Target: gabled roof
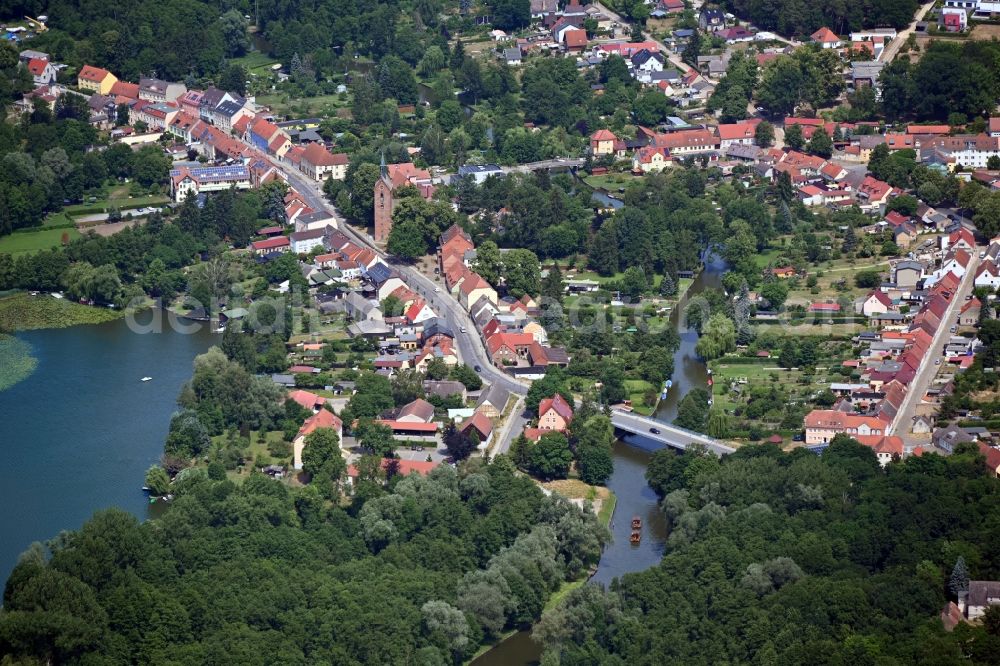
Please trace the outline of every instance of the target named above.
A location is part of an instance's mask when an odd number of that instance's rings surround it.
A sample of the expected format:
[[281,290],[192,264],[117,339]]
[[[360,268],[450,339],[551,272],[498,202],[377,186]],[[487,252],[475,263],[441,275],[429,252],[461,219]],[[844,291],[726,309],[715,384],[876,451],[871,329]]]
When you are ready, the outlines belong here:
[[538,413],[540,418],[553,409],[563,420],[568,422],[572,420],[573,416],[573,409],[560,394],[556,393],[553,397],[540,400]]
[[430,422],[434,416],[434,406],[424,399],[418,398],[413,401],[401,407],[395,419],[400,420],[406,416],[414,416],[426,423]]
[[460,429],[464,433],[473,428],[479,433],[481,441],[489,437],[492,432],[493,427],[490,419],[481,412],[473,412],[473,416],[465,420],[462,424]]
[[88,65],[84,65],[77,78],[95,83],[101,83],[111,73],[104,69]]
[[811,35],[810,39],[814,42],[823,43],[835,43],[840,41],[840,38],[827,27],[822,27]]
[[322,145],[314,142],[307,145],[302,154],[302,159],[315,166],[341,166],[348,164],[348,158],[346,154],[341,153],[333,154]]
[[342,421],[338,416],[325,409],[320,409],[319,412],[305,420],[298,433],[299,436],[307,436],[319,428],[330,428],[339,431],[342,427]]

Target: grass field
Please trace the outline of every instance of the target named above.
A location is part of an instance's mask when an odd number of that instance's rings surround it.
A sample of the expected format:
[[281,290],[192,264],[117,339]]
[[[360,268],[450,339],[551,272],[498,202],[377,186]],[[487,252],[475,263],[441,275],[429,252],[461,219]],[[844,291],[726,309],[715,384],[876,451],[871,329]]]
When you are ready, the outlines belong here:
[[337,109],[350,107],[350,100],[349,95],[342,100],[340,94],[334,94],[305,98],[290,98],[286,93],[274,93],[270,94],[257,96],[257,102],[270,108],[275,115],[295,115],[312,116],[335,115]]
[[23,253],[34,252],[44,249],[49,249],[61,245],[63,234],[67,235],[68,240],[72,240],[80,236],[79,232],[73,228],[43,228],[39,231],[25,231],[0,237],[0,254],[18,255]]
[[655,392],[657,388],[645,380],[627,379],[624,382],[628,397],[632,402],[633,410],[637,413],[649,416],[655,408],[655,404],[647,406],[643,402],[645,394],[651,391]]
[[32,296],[28,294],[19,294],[11,297],[0,299],[0,331],[10,331],[68,327],[75,325],[104,323],[124,316],[121,311],[100,307],[86,306],[45,295]]
[[243,66],[251,73],[258,69],[268,68],[272,65],[278,63],[277,60],[259,51],[255,51],[239,58],[235,58],[230,62]]
[[610,173],[602,175],[595,175],[584,177],[584,182],[594,188],[607,190],[611,194],[617,194],[620,187],[627,188],[629,184],[637,180],[637,177],[624,173]]

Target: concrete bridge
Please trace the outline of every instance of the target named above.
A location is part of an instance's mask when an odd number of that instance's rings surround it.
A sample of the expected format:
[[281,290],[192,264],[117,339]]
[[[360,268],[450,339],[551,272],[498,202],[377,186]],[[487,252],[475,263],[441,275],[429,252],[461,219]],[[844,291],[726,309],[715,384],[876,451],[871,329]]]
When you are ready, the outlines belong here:
[[506,167],[502,167],[503,173],[528,173],[534,171],[549,169],[569,169],[581,167],[586,161],[582,158],[559,158],[554,159]]
[[684,450],[690,445],[695,443],[703,445],[710,451],[720,456],[734,452],[734,448],[726,445],[711,437],[650,418],[619,410],[612,410],[611,420],[613,427],[617,430],[640,436],[677,449]]

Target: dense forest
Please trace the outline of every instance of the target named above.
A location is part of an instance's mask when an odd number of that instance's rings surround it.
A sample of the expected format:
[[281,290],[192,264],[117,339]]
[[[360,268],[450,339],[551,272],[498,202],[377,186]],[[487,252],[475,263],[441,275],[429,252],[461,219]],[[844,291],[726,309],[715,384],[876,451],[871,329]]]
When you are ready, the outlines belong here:
[[570,594],[566,602],[544,616],[534,635],[546,644],[547,662],[571,666],[587,664],[938,664],[996,664],[1000,637],[996,621],[975,627],[961,625],[949,635],[937,619],[948,598],[951,574],[961,557],[975,580],[996,580],[1000,573],[1000,483],[989,474],[975,445],[961,448],[952,456],[927,455],[892,464],[883,473],[871,450],[841,435],[820,457],[802,449],[787,454],[772,446],[746,447],[722,460],[699,453],[656,453],[646,475],[659,494],[671,529],[662,563],[648,571],[627,575],[607,593],[589,585]]
[[796,36],[808,36],[824,25],[839,34],[864,28],[891,26],[900,29],[911,22],[918,5],[917,0],[866,0],[862,2],[829,2],[823,3],[804,0],[724,0],[721,4],[738,16],[751,22],[762,30],[773,30],[785,35]]
[[240,486],[191,470],[173,484],[176,499],[163,519],[142,523],[118,509],[98,513],[81,529],[26,552],[7,583],[0,613],[0,652],[20,663],[335,664],[457,664],[506,628],[535,621],[549,596],[566,580],[577,578],[598,559],[603,533],[595,518],[561,499],[545,497],[530,479],[517,476],[503,460],[486,466],[480,463],[457,472],[445,465],[425,477],[383,479],[373,470],[364,471],[359,482],[377,487],[378,494],[347,510],[328,505],[313,486],[296,490],[258,474]]

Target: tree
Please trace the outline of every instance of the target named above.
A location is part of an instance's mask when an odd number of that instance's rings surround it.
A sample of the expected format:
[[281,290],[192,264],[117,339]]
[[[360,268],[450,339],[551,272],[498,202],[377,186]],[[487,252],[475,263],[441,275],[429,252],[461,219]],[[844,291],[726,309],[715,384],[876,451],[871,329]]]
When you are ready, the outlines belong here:
[[700,31],[696,29],[689,39],[682,53],[682,60],[689,65],[696,68],[699,67],[698,58],[701,54],[701,39]]
[[339,439],[336,432],[330,428],[319,428],[306,436],[302,457],[303,470],[311,476],[311,482],[319,487],[325,496],[334,499],[340,481],[347,472],[346,462],[341,451]]
[[147,471],[145,477],[145,485],[151,496],[163,496],[169,493],[170,485],[170,479],[163,467],[157,465],[153,465]]
[[814,132],[808,143],[808,151],[811,153],[821,157],[828,158],[832,155],[833,144],[831,139],[823,128],[819,126]]
[[949,579],[948,588],[953,597],[958,598],[963,593],[967,593],[969,588],[970,574],[964,558],[965,557],[959,556],[956,561]]
[[416,222],[402,222],[392,226],[387,242],[387,251],[403,260],[412,262],[428,253],[428,245],[425,239],[423,231]]
[[579,448],[577,455],[580,478],[586,483],[593,485],[604,485],[613,473],[614,465],[610,447],[588,446]]
[[367,421],[359,424],[356,434],[361,447],[368,450],[381,457],[388,457],[393,455],[396,445],[392,429],[388,425],[372,421]]
[[465,364],[457,364],[451,370],[451,378],[462,383],[467,390],[474,391],[479,390],[482,386],[482,380],[473,368]]
[[789,289],[785,281],[779,280],[773,280],[764,284],[761,288],[760,293],[761,297],[767,301],[773,310],[781,310],[787,298]]
[[736,333],[735,326],[732,320],[724,314],[716,313],[711,316],[703,329],[696,346],[696,350],[699,355],[707,360],[718,358],[735,349],[736,343]]
[[503,271],[503,261],[502,256],[497,245],[494,241],[485,241],[476,249],[476,257],[473,269],[485,280],[492,285],[498,285]]
[[566,478],[573,458],[566,436],[558,432],[546,432],[531,449],[529,456],[529,468],[532,474],[544,480],[548,480]]
[[987,169],[992,170],[990,171],[1000,170],[1000,156],[995,155],[991,155],[987,161]]
[[756,145],[762,148],[767,148],[774,144],[774,129],[770,122],[762,121],[755,127],[755,141]]
[[509,31],[528,26],[531,17],[529,0],[490,0],[490,5],[494,25],[500,29]]
[[539,294],[541,284],[540,269],[540,263],[534,252],[524,249],[511,249],[505,253],[502,260],[504,281],[508,294],[515,298],[519,298],[526,294],[535,296]]
[[804,139],[801,126],[797,124],[794,124],[785,128],[784,142],[786,145],[794,150],[800,150],[804,144]]
[[211,444],[211,440],[205,427],[200,420],[196,412],[191,410],[184,410],[172,416],[164,450],[167,454],[187,458],[198,456],[207,450]]
[[459,462],[469,457],[476,449],[478,442],[474,442],[468,434],[458,429],[453,422],[449,422],[445,429],[443,436],[443,440],[446,450],[454,462]]
[[680,427],[699,432],[703,432],[706,428],[709,411],[709,395],[705,389],[695,388],[686,394],[678,406],[677,416],[674,420],[674,424]]

